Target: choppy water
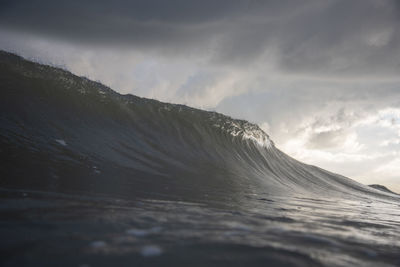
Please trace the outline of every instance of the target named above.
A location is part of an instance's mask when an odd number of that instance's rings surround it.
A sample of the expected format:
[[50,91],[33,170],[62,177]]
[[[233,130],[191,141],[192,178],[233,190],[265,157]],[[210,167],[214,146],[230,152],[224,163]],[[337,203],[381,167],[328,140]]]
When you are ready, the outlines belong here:
[[206,265],[271,266],[400,266],[400,196],[362,185],[348,178],[296,161],[280,151],[263,131],[256,125],[219,114],[127,95],[123,96],[102,85],[73,75],[62,70],[29,62],[10,54],[0,53],[0,82],[1,86],[0,111],[0,208],[1,264],[5,266],[202,266]]
[[398,203],[375,201],[344,201],[339,199],[279,198],[268,198],[252,195],[239,207],[235,206],[217,207],[210,205],[176,201],[142,200],[129,201],[112,199],[72,197],[68,195],[28,192],[3,191],[0,208],[1,227],[0,231],[2,238],[1,245],[3,266],[186,266],[327,266],[398,266],[400,262],[400,208]]

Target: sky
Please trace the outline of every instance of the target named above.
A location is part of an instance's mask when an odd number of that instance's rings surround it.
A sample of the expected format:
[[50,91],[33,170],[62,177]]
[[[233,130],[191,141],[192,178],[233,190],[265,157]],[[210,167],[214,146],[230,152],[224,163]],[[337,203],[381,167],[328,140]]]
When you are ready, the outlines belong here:
[[204,0],[130,0],[96,0],[65,1],[47,0],[0,0],[0,49],[16,53],[32,60],[66,69],[74,73],[103,83],[120,92],[216,111],[258,124],[272,139],[278,148],[297,159],[349,177],[365,184],[378,183],[400,193],[400,1],[392,0]]

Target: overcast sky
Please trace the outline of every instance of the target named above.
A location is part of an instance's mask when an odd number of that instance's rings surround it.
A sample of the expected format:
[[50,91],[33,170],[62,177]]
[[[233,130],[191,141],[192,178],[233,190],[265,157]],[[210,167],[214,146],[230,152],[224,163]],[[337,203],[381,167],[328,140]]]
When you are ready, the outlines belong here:
[[59,66],[107,85],[120,92],[212,110],[257,123],[270,135],[280,149],[298,159],[350,177],[364,184],[380,183],[400,193],[400,1],[372,0],[277,0],[273,1],[251,0],[158,0],[129,1],[117,0],[81,1],[29,0],[0,0],[0,48],[43,63]]

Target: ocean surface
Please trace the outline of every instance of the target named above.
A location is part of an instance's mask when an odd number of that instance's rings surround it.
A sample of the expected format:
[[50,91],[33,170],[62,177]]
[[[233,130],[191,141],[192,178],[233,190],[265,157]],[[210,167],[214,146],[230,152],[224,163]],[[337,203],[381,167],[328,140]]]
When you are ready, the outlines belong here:
[[56,68],[31,62],[9,53],[0,52],[0,178],[0,266],[9,266],[246,266],[400,266],[400,196],[360,184],[346,177],[298,161],[281,152],[269,137],[257,125],[220,114],[128,95],[122,95],[101,84]]

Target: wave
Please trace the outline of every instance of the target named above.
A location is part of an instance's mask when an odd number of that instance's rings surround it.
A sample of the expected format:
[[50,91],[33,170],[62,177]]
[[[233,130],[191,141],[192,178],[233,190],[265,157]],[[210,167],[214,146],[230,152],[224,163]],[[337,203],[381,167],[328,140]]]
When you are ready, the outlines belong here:
[[251,194],[264,195],[287,196],[299,195],[334,196],[348,198],[397,198],[396,195],[365,186],[350,179],[298,161],[280,151],[266,133],[256,125],[243,120],[237,120],[221,114],[129,95],[122,95],[101,84],[60,69],[31,62],[9,53],[0,52],[0,76],[2,87],[0,102],[0,136],[1,148],[0,187],[15,188],[84,194],[102,194],[121,197],[151,197],[209,202],[240,202]]

